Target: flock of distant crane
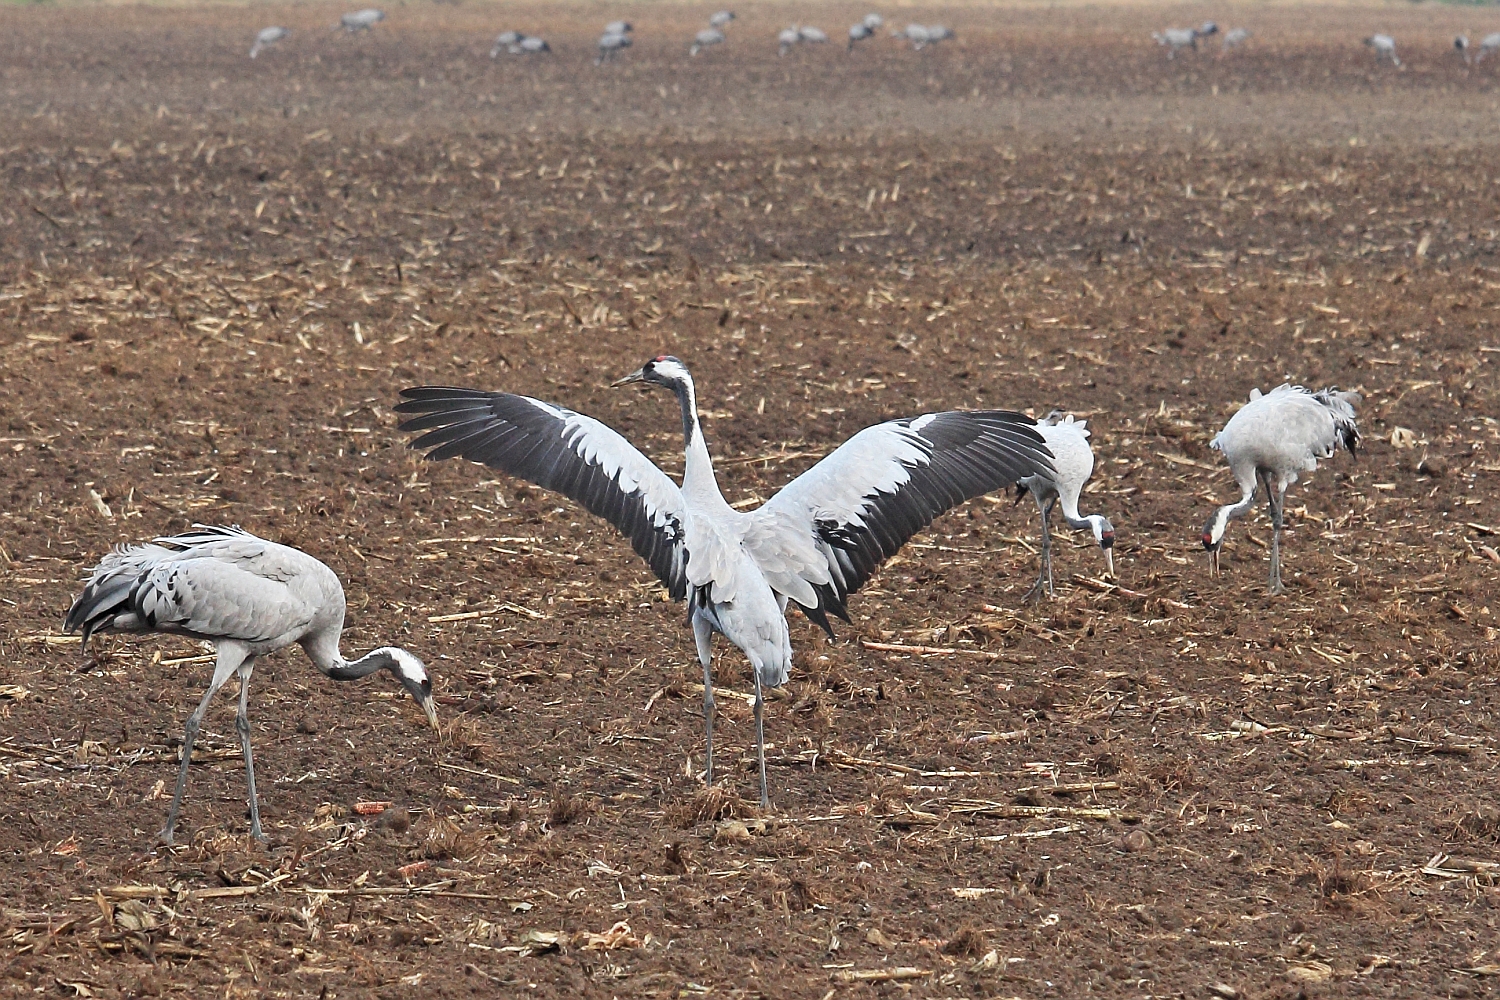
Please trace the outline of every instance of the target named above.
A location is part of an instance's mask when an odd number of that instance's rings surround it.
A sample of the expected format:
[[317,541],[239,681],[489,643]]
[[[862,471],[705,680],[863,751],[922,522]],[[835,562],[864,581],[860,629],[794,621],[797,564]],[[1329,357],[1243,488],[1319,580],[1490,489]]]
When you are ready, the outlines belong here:
[[[1151,37],[1166,50],[1170,61],[1185,49],[1199,50],[1201,40],[1219,35],[1223,52],[1243,46],[1253,36],[1247,28],[1237,27],[1221,33],[1218,23],[1210,21],[1193,28],[1166,28]],[[509,29],[496,38],[489,57],[536,55],[553,51],[545,39]],[[628,21],[615,21],[606,25],[597,42],[596,66],[613,60],[633,42],[633,28]],[[727,41],[726,29],[737,16],[732,10],[721,10],[711,16],[707,27],[697,32],[688,49],[691,57]],[[915,51],[955,37],[954,31],[946,26],[913,24],[891,31],[890,37],[908,42]],[[795,24],[778,32],[778,54],[784,56],[799,45],[828,43],[829,35],[818,27]],[[1486,35],[1473,47],[1465,34],[1454,39],[1454,47],[1468,65],[1478,65],[1487,57],[1500,51],[1500,31]],[[382,10],[371,8],[344,14],[335,28],[351,33],[367,31],[386,17]],[[879,13],[871,13],[848,29],[847,51],[852,52],[858,44],[875,37],[886,21]],[[1363,40],[1379,60],[1401,67],[1393,36],[1378,32]],[[259,31],[249,52],[251,58],[290,35],[288,28],[272,25]]]
[[[684,431],[685,465],[680,486],[610,426],[560,405],[510,393],[448,387],[406,388],[396,409],[430,461],[462,457],[562,494],[614,525],[646,561],[673,600],[685,600],[704,679],[705,781],[714,784],[712,639],[724,635],[752,664],[761,804],[769,805],[764,752],[763,689],[787,682],[793,657],[786,613],[791,604],[832,637],[829,614],[848,622],[847,600],[917,532],[966,499],[1015,486],[1017,500],[1032,493],[1041,514],[1041,574],[1023,600],[1052,595],[1050,515],[1059,505],[1070,528],[1090,531],[1114,576],[1115,527],[1101,514],[1080,515],[1077,501],[1095,466],[1086,424],[1056,410],[1039,421],[1008,410],[944,411],[890,420],[863,429],[754,510],[742,510],[722,496],[701,426],[694,381],[681,360],[664,354],[612,384],[657,386],[677,397]],[[116,549],[99,562],[64,619],[66,631],[101,632],[178,634],[216,644],[217,660],[208,690],[187,721],[176,787],[161,839],[172,843],[194,742],[211,700],[232,674],[239,677],[238,731],[246,768],[252,836],[262,840],[247,712],[248,685],[256,659],[297,643],[326,677],[344,682],[386,669],[404,686],[441,735],[426,665],[410,651],[386,645],[350,662],[338,651],[346,607],[342,585],[331,569],[310,555],[233,528],[198,525],[188,533]],[[1265,394],[1256,389],[1211,443],[1224,455],[1241,490],[1240,500],[1217,509],[1201,533],[1214,575],[1229,521],[1246,515],[1263,489],[1273,526],[1268,594],[1282,594],[1280,547],[1286,489],[1338,451],[1357,449],[1356,394],[1283,385]]]

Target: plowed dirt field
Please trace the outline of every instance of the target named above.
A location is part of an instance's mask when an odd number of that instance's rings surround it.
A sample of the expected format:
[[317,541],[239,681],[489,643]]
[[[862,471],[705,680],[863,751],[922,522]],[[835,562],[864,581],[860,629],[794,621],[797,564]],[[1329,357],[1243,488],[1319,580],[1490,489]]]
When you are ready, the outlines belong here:
[[[742,7],[725,44],[689,59],[685,46],[709,8],[410,4],[358,37],[333,32],[334,6],[0,9],[0,960],[5,996],[668,997],[1488,997],[1500,981],[1499,610],[1500,540],[1500,59],[1466,68],[1450,39],[1500,28],[1477,7],[1129,6],[904,10],[890,21],[945,21],[958,38],[916,53],[883,36],[848,55],[842,32],[865,8]],[[529,393],[605,419],[676,476],[682,435],[672,400],[606,386],[660,352],[691,365],[728,499],[762,500],[865,424],[951,407],[1065,408],[1088,420],[1098,463],[1083,504],[1117,526],[1117,581],[1088,536],[1059,533],[1056,600],[1022,603],[1037,570],[1035,504],[987,496],[940,517],[856,596],[834,642],[793,613],[793,679],[767,706],[772,811],[756,810],[748,665],[719,641],[719,788],[702,789],[701,676],[684,616],[617,533],[570,502],[472,464],[420,462],[391,412],[402,387],[443,383]],[[233,523],[317,554],[348,582],[347,653],[396,642],[433,669],[443,740],[388,677],[335,685],[294,649],[259,664],[249,708],[269,845],[250,842],[231,692],[216,702],[197,746],[176,848],[157,845],[187,714],[208,682],[210,659],[187,639],[102,637],[85,653],[60,628],[81,573],[112,546],[200,523]],[[1289,494],[1284,598],[1267,597],[1265,510],[1231,526],[1221,578],[1209,578],[1198,532],[1237,489],[1209,440],[1248,393],[1289,381],[1361,391],[1362,452],[1337,457]],[[1164,55],[1150,31],[1209,19],[1255,32],[1243,49]],[[549,38],[552,56],[488,59],[490,39],[510,26]],[[598,27],[624,14],[638,41],[613,64],[592,64]],[[776,58],[775,31],[810,18],[835,39]],[[1380,29],[1397,36],[1404,67],[1378,64],[1359,39]],[[253,32],[274,22],[293,35],[250,62]]]

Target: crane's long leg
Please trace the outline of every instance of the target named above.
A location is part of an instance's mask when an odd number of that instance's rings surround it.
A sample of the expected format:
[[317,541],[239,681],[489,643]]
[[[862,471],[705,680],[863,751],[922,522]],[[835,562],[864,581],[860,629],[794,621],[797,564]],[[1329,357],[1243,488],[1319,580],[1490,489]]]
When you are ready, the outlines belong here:
[[712,626],[704,616],[694,613],[692,620],[695,641],[704,676],[704,704],[706,760],[706,786],[712,786],[714,781],[713,766],[713,734],[715,705],[713,691],[711,666],[712,644]]
[[1284,587],[1281,578],[1280,555],[1280,539],[1283,525],[1284,509],[1284,485],[1274,490],[1268,476],[1266,486],[1270,504],[1273,527],[1273,533],[1270,558],[1271,566],[1268,592],[1272,595],[1284,594]]
[[1049,597],[1054,595],[1053,579],[1051,561],[1050,516],[1058,499],[1054,498],[1044,505],[1039,501],[1038,507],[1041,514],[1041,546],[1040,561],[1041,565],[1039,577],[1036,583],[1022,598],[1027,601],[1040,600],[1044,594]]
[[265,841],[260,822],[254,772],[247,707],[248,689],[255,660],[253,656],[245,659],[238,669],[240,686],[236,727],[242,746],[247,775],[248,797],[251,820],[251,836],[258,841]]
[[165,827],[159,836],[164,843],[170,846],[173,842],[175,825],[184,795],[193,747],[202,721],[214,696],[249,654],[239,643],[221,642],[217,648],[217,661],[210,685],[199,704],[186,721],[179,774]]
[[754,715],[756,727],[758,760],[760,783],[760,804],[762,808],[769,808],[768,785],[765,758],[765,745],[763,723],[763,695],[759,664],[752,664],[755,681]]

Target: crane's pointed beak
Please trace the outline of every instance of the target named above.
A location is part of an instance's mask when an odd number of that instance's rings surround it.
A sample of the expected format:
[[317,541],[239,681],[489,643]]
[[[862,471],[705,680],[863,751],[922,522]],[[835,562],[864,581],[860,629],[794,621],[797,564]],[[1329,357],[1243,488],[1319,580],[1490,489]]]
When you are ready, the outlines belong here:
[[1106,577],[1111,580],[1116,578],[1113,553],[1113,547],[1111,546],[1103,549],[1106,563]]
[[1217,546],[1208,550],[1210,577],[1218,577],[1220,574],[1220,560],[1219,556],[1220,550]]
[[437,734],[441,737],[442,731],[437,714],[434,699],[429,695],[418,701],[430,725]]
[[611,383],[611,387],[618,387],[629,384],[644,381],[643,369],[639,369],[634,372],[626,376]]

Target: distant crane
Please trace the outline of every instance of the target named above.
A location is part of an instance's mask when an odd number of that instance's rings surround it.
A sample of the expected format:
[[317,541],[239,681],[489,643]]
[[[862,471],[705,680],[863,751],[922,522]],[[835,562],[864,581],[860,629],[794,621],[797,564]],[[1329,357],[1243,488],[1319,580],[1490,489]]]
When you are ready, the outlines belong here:
[[1233,28],[1224,34],[1221,44],[1222,50],[1226,51],[1240,47],[1251,38],[1251,32],[1244,28]]
[[908,24],[906,28],[892,32],[892,37],[906,40],[912,43],[913,49],[919,50],[926,45],[928,39],[926,26],[918,24]]
[[724,32],[717,28],[702,29],[697,33],[689,51],[691,56],[696,56],[704,48],[724,43],[726,37]]
[[1396,44],[1391,35],[1378,33],[1364,39],[1364,44],[1373,50],[1378,60],[1389,59],[1395,67],[1400,67],[1401,63],[1397,55]]
[[1168,58],[1173,60],[1180,50],[1190,47],[1197,50],[1199,39],[1217,33],[1219,27],[1213,22],[1206,22],[1201,27],[1187,29],[1169,28],[1152,35],[1158,44],[1168,48]]
[[1026,597],[1051,596],[1054,592],[1051,561],[1051,537],[1049,523],[1053,508],[1060,505],[1065,520],[1072,529],[1090,531],[1105,557],[1107,576],[1114,576],[1113,548],[1115,541],[1114,527],[1106,517],[1098,514],[1079,516],[1078,503],[1083,487],[1091,475],[1094,465],[1094,456],[1088,441],[1090,434],[1085,421],[1077,421],[1070,415],[1055,410],[1037,421],[1036,431],[1041,435],[1053,457],[1054,471],[1024,478],[1018,481],[1016,489],[1017,503],[1029,492],[1034,496],[1041,514],[1042,535],[1041,568],[1040,577]]
[[736,14],[731,10],[720,10],[711,16],[709,20],[709,24],[711,28],[722,29],[728,26],[728,24],[736,19]]
[[84,646],[95,632],[176,634],[214,643],[218,657],[209,688],[186,722],[180,769],[162,840],[171,845],[186,785],[194,742],[211,700],[233,673],[239,677],[239,703],[236,723],[245,761],[252,837],[264,841],[259,817],[247,709],[248,688],[255,659],[299,642],[319,672],[337,681],[353,680],[383,669],[390,671],[422,708],[430,725],[440,733],[430,681],[422,660],[402,648],[380,647],[353,661],[345,661],[338,648],[346,611],[343,588],[330,567],[302,551],[264,540],[242,529],[197,525],[190,532],[113,550],[91,572],[83,593],[70,606],[64,625],[67,632],[81,631]]
[[595,61],[595,66],[607,61],[613,61],[620,51],[633,45],[629,34],[605,32],[597,42],[598,54]]
[[603,34],[607,35],[611,34],[627,36],[633,34],[633,25],[629,22],[622,20],[618,20],[607,23],[603,30]]
[[824,31],[816,27],[810,26],[801,26],[799,29],[800,40],[804,43],[813,44],[823,44],[828,42],[828,36]]
[[778,35],[778,55],[783,57],[795,46],[801,42],[802,37],[799,29],[795,26],[782,29]]
[[687,458],[681,488],[608,425],[560,406],[520,395],[439,386],[406,389],[396,411],[411,416],[400,429],[426,432],[410,443],[435,460],[462,456],[564,494],[615,525],[644,557],[674,600],[686,599],[704,679],[707,781],[713,783],[713,730],[712,635],[721,633],[750,659],[755,679],[754,703],[762,805],[769,805],[764,756],[762,687],[785,684],[792,660],[785,610],[791,602],[832,635],[828,614],[847,619],[846,600],[913,535],[955,504],[1031,476],[1052,473],[1051,456],[1029,417],[1008,411],[949,411],[883,422],[863,429],[753,512],[734,509],[721,494],[699,420],[694,383],[683,362],[661,355],[615,383],[656,385],[675,393],[681,410]]
[[257,58],[260,51],[273,45],[288,36],[289,30],[284,27],[276,26],[271,26],[261,29],[257,34],[255,40],[249,52],[249,58],[253,59]]
[[1486,36],[1481,40],[1477,53],[1471,58],[1469,53],[1470,42],[1467,36],[1462,35],[1455,37],[1454,46],[1467,63],[1478,64],[1486,57],[1500,51],[1500,31]]
[[848,31],[848,51],[852,52],[857,44],[872,37],[876,31],[862,21],[851,26]]
[[1361,400],[1357,393],[1340,391],[1335,387],[1315,392],[1285,383],[1265,394],[1253,388],[1249,402],[1236,412],[1212,442],[1212,447],[1223,453],[1243,494],[1239,502],[1220,507],[1204,528],[1201,542],[1209,554],[1211,575],[1219,574],[1219,555],[1229,520],[1244,516],[1252,506],[1259,485],[1265,489],[1273,530],[1270,558],[1269,594],[1283,594],[1279,553],[1286,487],[1298,481],[1299,473],[1315,471],[1318,460],[1330,460],[1340,447],[1355,455],[1360,438],[1354,406]]
[[367,31],[386,17],[385,13],[380,9],[368,8],[342,15],[338,26],[347,32],[352,33]]
[[544,40],[538,37],[525,35],[515,31],[506,31],[498,36],[490,53],[492,59],[497,58],[502,50],[512,55],[525,55],[551,51],[549,44]]

